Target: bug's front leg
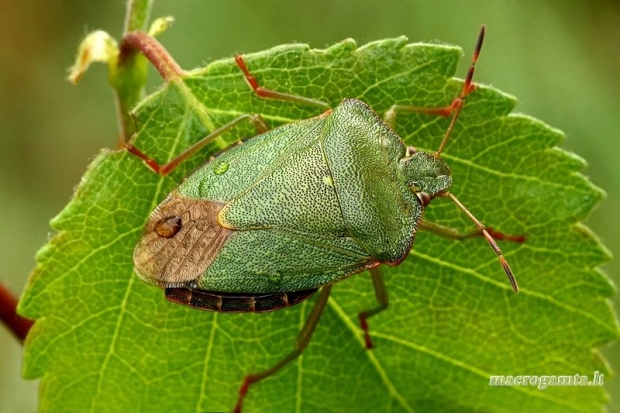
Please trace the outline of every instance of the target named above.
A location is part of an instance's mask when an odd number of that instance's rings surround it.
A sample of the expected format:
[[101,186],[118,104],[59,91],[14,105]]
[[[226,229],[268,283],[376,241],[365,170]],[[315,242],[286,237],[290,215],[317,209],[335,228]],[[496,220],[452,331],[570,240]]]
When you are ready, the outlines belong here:
[[379,305],[371,309],[360,312],[358,315],[361,327],[364,332],[366,349],[373,349],[373,344],[369,332],[367,320],[370,317],[379,313],[387,308],[389,304],[388,293],[386,285],[382,274],[379,268],[375,267],[370,269],[375,294],[378,304]]
[[446,193],[444,196],[450,197],[461,210],[465,212],[470,219],[475,223],[478,228],[475,232],[462,233],[457,230],[424,220],[420,220],[419,228],[433,233],[440,236],[451,239],[461,240],[475,236],[483,236],[498,257],[515,293],[518,293],[519,289],[516,279],[507,261],[495,240],[495,238],[503,240],[507,240],[521,243],[525,242],[525,235],[513,236],[504,234],[500,232],[494,231],[487,228],[476,218],[471,213],[468,209],[464,207],[456,197],[450,193]]
[[[476,229],[466,232],[460,232],[459,230],[439,224],[423,219],[419,222],[419,229],[422,230],[427,231],[445,238],[457,240],[462,240],[474,237],[484,237],[483,233]],[[520,243],[525,242],[525,235],[510,235],[497,231],[496,231],[489,227],[485,227],[486,231],[494,238],[498,240],[506,240]]]
[[406,105],[394,105],[384,114],[384,121],[394,128],[397,113],[420,113],[445,117],[452,116],[452,118],[439,147],[435,153],[435,157],[439,157],[445,146],[453,130],[459,116],[463,108],[466,98],[476,87],[472,80],[474,75],[476,64],[480,54],[485,34],[485,26],[483,25],[480,30],[475,49],[461,92],[452,101],[449,106],[441,107],[418,107]]
[[293,351],[276,364],[270,368],[261,372],[250,374],[245,376],[239,391],[238,399],[234,411],[236,413],[240,413],[242,408],[243,401],[251,385],[274,374],[298,357],[304,350],[307,346],[316,328],[324,310],[331,292],[332,285],[325,285],[321,290],[312,310],[298,336]]

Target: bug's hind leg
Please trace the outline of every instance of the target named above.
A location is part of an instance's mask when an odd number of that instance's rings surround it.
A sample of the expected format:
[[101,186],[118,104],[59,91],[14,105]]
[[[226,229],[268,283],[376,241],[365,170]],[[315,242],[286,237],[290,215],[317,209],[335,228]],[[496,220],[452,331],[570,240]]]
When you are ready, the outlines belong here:
[[256,130],[257,134],[266,132],[269,128],[262,117],[259,115],[244,114],[207,135],[185,150],[180,154],[162,166],[156,161],[134,146],[130,141],[125,144],[126,150],[141,159],[155,172],[164,176],[171,172],[183,162],[195,154],[201,149],[221,135],[235,127],[241,123],[248,121],[253,125]]
[[234,411],[236,413],[240,413],[243,401],[251,385],[274,374],[298,357],[304,350],[307,346],[314,332],[328,301],[332,286],[326,284],[321,290],[312,310],[298,336],[293,351],[276,364],[270,368],[261,372],[250,374],[245,376],[240,389],[238,399]]

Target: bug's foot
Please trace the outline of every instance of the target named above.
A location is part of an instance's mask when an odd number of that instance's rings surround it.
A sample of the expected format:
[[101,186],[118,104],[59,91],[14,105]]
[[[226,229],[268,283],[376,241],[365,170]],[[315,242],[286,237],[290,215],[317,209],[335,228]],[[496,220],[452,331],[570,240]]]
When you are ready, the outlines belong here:
[[489,227],[486,227],[486,231],[494,238],[500,240],[505,240],[520,243],[522,243],[526,241],[526,236],[522,234],[523,235],[510,235],[502,233],[503,232],[496,231]]
[[369,350],[373,348],[373,344],[369,333],[369,329],[366,314],[362,312],[362,313],[357,314],[360,321],[360,325],[364,333],[365,343],[365,348]]
[[251,376],[245,376],[244,379],[239,391],[239,395],[237,401],[237,402],[233,411],[235,413],[241,413],[243,400],[245,397],[248,391],[250,385],[253,381]]

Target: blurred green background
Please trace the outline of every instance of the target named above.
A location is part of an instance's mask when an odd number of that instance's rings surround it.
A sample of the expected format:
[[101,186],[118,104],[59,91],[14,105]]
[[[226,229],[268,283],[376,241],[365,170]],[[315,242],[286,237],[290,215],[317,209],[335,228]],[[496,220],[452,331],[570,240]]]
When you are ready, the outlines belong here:
[[[461,45],[470,57],[480,24],[487,23],[488,35],[475,79],[479,82],[489,84],[520,98],[518,109],[566,132],[567,138],[562,146],[590,161],[584,173],[609,193],[608,199],[586,221],[612,252],[620,251],[620,220],[617,212],[620,208],[620,142],[618,138],[620,101],[620,4],[614,0],[514,1],[451,0],[437,1],[320,0],[308,1],[179,1],[156,1],[153,17],[173,14],[177,23],[159,38],[185,69],[240,52],[250,52],[293,41],[308,43],[319,49],[351,36],[361,43],[406,34],[412,41],[435,40]],[[64,80],[80,39],[90,30],[103,29],[118,37],[122,31],[125,3],[120,0],[101,2],[34,0],[13,1],[0,1],[0,215],[5,233],[0,239],[0,280],[19,293],[34,264],[34,253],[49,239],[48,221],[66,204],[91,158],[103,147],[116,147],[117,131],[113,98],[106,82],[107,71],[103,65],[94,66],[77,88]],[[0,412],[32,412],[36,405],[36,383],[20,380],[21,345],[7,332],[0,328]],[[609,411],[620,412],[620,380],[605,379],[612,399]],[[614,369],[620,372],[620,344],[602,349]],[[620,264],[611,262],[604,269],[618,284]],[[536,282],[536,274],[519,274],[522,286]],[[458,73],[463,76],[467,67],[463,63]],[[153,75],[152,90],[158,80]],[[617,296],[613,303],[620,308]]]

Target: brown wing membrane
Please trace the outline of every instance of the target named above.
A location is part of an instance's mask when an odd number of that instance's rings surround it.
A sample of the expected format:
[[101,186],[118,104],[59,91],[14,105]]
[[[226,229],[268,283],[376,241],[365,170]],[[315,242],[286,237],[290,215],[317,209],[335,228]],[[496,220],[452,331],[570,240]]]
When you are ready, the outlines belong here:
[[319,289],[315,289],[293,292],[283,293],[263,294],[259,293],[255,294],[226,293],[197,290],[189,288],[165,288],[165,295],[167,300],[201,310],[223,312],[267,312],[277,310],[295,305],[305,300],[314,294]]
[[185,285],[201,276],[233,232],[220,226],[217,221],[217,215],[225,204],[209,201],[182,197],[175,190],[150,215],[146,224],[143,235],[134,252],[135,273],[146,282],[164,287],[173,287]]

